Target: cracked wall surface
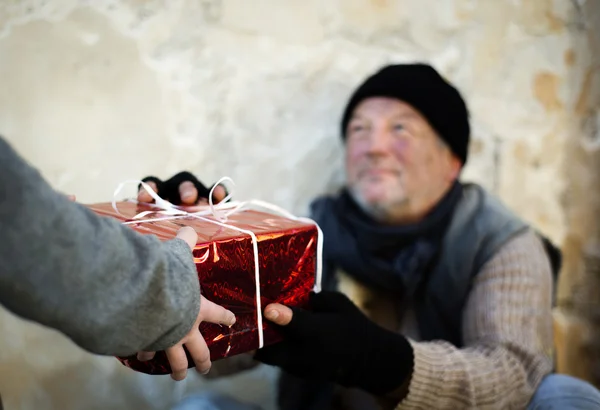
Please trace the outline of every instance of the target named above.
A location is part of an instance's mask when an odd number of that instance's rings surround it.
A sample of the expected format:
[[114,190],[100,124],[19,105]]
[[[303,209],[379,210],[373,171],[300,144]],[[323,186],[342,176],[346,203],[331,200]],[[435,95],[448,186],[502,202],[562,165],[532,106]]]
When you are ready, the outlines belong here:
[[566,231],[562,243],[565,256],[565,267],[558,295],[561,309],[556,312],[555,326],[558,349],[558,367],[568,369],[570,373],[592,381],[600,386],[600,147],[600,2],[579,1],[577,11],[581,17],[580,28],[573,37],[573,52],[565,56],[573,67],[571,73],[563,80],[571,85],[569,96],[572,103],[564,114],[566,118],[561,122],[568,138],[565,147],[565,160],[562,168],[565,181],[565,188],[560,200],[565,214]]
[[[343,184],[341,143],[338,134],[340,113],[352,89],[368,74],[387,62],[429,61],[460,88],[468,102],[473,126],[471,154],[464,178],[483,184],[565,249],[565,267],[560,284],[556,326],[559,370],[600,382],[600,369],[595,329],[599,329],[600,178],[600,2],[589,0],[545,0],[502,2],[463,0],[332,0],[325,2],[314,0],[147,0],[5,0],[0,3],[0,132],[61,191],[76,194],[81,202],[107,201],[120,181],[154,174],[163,178],[187,168],[209,184],[225,175],[234,179],[236,197],[265,199],[302,214],[313,196]],[[196,377],[176,385],[166,377],[148,377],[128,371],[113,359],[90,356],[57,333],[0,311],[0,389],[7,409],[163,409],[186,394],[206,388],[227,390],[253,402],[272,405],[270,381],[275,374],[262,367],[229,381],[205,382]]]

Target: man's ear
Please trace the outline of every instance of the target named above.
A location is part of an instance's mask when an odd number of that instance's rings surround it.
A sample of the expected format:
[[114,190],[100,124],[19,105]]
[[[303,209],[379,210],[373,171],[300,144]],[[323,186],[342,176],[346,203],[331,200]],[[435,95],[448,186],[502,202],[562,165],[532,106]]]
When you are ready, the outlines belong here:
[[463,167],[463,163],[461,161],[457,156],[450,152],[448,154],[449,158],[448,159],[449,163],[447,175],[448,180],[452,182],[458,179]]

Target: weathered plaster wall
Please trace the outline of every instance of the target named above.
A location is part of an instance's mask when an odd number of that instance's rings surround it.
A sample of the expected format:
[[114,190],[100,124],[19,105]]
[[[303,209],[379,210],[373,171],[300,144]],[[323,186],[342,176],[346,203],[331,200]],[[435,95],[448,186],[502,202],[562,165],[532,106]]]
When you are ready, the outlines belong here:
[[600,1],[581,2],[579,10],[582,17],[580,24],[581,29],[574,33],[572,51],[564,57],[572,67],[570,74],[561,80],[569,86],[566,109],[560,116],[559,128],[567,137],[563,170],[565,189],[560,198],[567,229],[562,243],[566,258],[564,271],[558,294],[561,309],[556,312],[555,323],[559,368],[581,377],[586,378],[600,385]]
[[[75,193],[82,202],[109,200],[117,183],[152,173],[165,177],[184,168],[196,172],[209,183],[226,174],[236,180],[236,196],[263,198],[301,214],[312,196],[341,184],[341,145],[337,135],[340,112],[349,93],[363,77],[386,62],[429,60],[462,90],[469,103],[474,127],[472,155],[464,177],[482,183],[565,248],[567,264],[559,292],[563,309],[556,313],[561,370],[591,378],[598,362],[580,359],[596,352],[589,323],[598,320],[599,193],[600,101],[600,3],[592,0],[475,1],[351,0],[200,0],[138,1],[21,0],[0,2],[0,132],[61,191]],[[93,357],[79,350],[59,334],[0,312],[0,388],[8,409],[126,409],[133,408],[162,409],[182,395],[207,386],[196,378],[176,387],[168,378],[146,377],[125,370],[114,359]],[[240,396],[262,404],[270,389],[263,383],[274,375],[265,368],[240,377],[236,390]],[[218,382],[210,388],[231,389],[228,383]]]

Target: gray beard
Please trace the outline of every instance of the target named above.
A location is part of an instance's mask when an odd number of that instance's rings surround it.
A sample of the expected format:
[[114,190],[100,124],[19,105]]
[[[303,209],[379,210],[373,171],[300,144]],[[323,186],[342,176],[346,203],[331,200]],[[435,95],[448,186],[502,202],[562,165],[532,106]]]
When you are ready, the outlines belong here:
[[391,214],[389,208],[385,206],[376,204],[370,204],[366,203],[362,197],[357,191],[357,189],[353,187],[349,187],[348,191],[355,202],[365,213],[375,220],[379,222],[384,223],[391,219]]

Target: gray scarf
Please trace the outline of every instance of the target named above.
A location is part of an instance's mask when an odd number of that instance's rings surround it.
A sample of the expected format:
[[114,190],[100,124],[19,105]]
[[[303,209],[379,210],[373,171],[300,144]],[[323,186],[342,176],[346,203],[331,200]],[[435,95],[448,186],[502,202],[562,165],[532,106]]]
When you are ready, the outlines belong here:
[[[312,216],[321,227],[326,238],[323,258],[325,266],[337,266],[360,282],[371,288],[401,295],[405,298],[411,298],[417,290],[421,282],[434,264],[446,229],[451,219],[452,212],[461,195],[462,185],[456,182],[447,194],[423,220],[415,224],[400,226],[385,226],[375,221],[360,209],[346,189],[335,197],[324,197],[316,200],[311,206]],[[326,277],[331,272],[325,272]]]

